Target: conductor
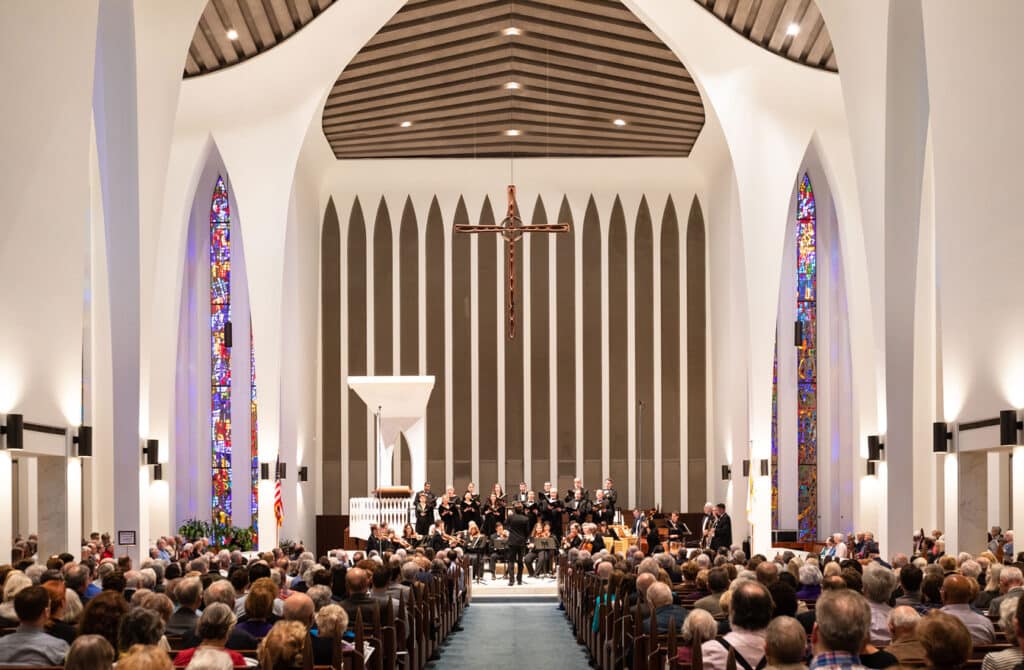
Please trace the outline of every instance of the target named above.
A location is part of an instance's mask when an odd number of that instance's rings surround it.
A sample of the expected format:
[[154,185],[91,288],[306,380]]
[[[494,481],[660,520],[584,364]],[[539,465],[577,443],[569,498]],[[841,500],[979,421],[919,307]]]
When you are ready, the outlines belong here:
[[[508,531],[507,566],[509,583],[509,587],[516,583],[521,586],[524,566],[524,555],[530,530],[528,517],[524,514],[522,503],[517,501],[514,505],[512,514],[506,520],[505,527]],[[515,583],[512,577],[515,572]]]

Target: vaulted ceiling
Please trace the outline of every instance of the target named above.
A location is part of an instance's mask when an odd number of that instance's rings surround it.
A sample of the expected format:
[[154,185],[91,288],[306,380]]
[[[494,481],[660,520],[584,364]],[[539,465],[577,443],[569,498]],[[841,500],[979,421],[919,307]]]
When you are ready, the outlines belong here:
[[694,0],[736,31],[767,50],[799,63],[812,67],[833,71],[838,71],[836,59],[831,39],[818,6],[814,0]]
[[193,35],[186,60],[184,77],[206,74],[243,61],[275,46],[296,33],[331,5],[335,0],[209,0]]
[[323,117],[323,130],[337,158],[489,157],[524,156],[687,156],[704,124],[704,108],[697,86],[672,51],[618,0],[411,0],[370,40],[343,71],[329,94]]

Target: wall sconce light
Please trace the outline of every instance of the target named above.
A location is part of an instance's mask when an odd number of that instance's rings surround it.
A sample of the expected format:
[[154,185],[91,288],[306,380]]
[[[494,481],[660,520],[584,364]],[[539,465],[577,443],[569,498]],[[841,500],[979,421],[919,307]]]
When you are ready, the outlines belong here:
[[769,468],[769,459],[760,459],[760,476],[769,476],[770,473]]
[[308,466],[301,466],[298,470],[298,482],[308,482]]
[[749,477],[750,471],[750,460],[742,460],[742,471],[744,477]]
[[286,463],[280,462],[277,469],[278,473],[278,479],[282,480],[286,479]]
[[153,481],[159,481],[163,480],[163,465],[158,462],[153,469]]
[[797,319],[794,323],[794,347],[801,347],[803,343],[803,330],[801,322]]
[[260,463],[260,479],[264,481],[270,481],[270,463]]
[[1017,411],[1012,409],[1010,410],[1002,410],[999,415],[1000,437],[1000,446],[1016,446],[1019,444],[1018,435],[1018,429],[1023,428],[1022,423],[1017,421]]
[[73,443],[77,445],[77,456],[81,458],[88,458],[93,456],[92,427],[83,425],[78,427],[78,434],[73,437]]
[[159,441],[156,439],[147,439],[142,451],[145,465],[157,465],[159,462]]
[[732,475],[731,467],[728,465],[721,465],[721,477],[723,481],[727,481],[731,479]]
[[6,421],[4,425],[0,426],[0,434],[6,435],[5,447],[9,450],[22,450],[24,447],[23,441],[24,435],[24,422],[23,415],[19,414],[10,413],[6,415]]
[[882,460],[882,453],[885,445],[881,441],[880,435],[869,435],[867,439],[868,445],[868,461],[876,462]]
[[867,463],[867,476],[876,476],[877,472],[876,462],[869,460]]
[[948,442],[952,439],[952,433],[949,433],[946,422],[933,422],[933,453],[949,453],[951,450]]

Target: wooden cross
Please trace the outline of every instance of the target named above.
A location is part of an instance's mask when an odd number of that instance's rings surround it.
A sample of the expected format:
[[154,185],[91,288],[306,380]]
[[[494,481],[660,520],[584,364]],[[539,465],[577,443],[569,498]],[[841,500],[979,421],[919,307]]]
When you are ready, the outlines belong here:
[[516,194],[516,186],[510,184],[507,188],[508,206],[506,217],[497,225],[476,225],[456,224],[453,229],[457,233],[496,233],[501,235],[505,242],[508,273],[507,298],[508,308],[507,312],[508,318],[507,334],[509,339],[515,339],[516,323],[515,303],[516,277],[515,269],[516,245],[524,233],[555,233],[568,232],[571,228],[566,222],[548,225],[524,225],[517,213]]

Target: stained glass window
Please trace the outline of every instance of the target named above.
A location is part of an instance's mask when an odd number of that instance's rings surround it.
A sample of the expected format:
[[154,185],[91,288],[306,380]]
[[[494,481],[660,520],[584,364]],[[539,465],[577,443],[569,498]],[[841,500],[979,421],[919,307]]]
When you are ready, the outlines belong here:
[[258,532],[258,486],[259,482],[258,441],[257,398],[255,364],[254,341],[252,326],[250,321],[250,443],[251,473],[250,509],[252,528]]
[[210,216],[210,321],[211,343],[211,417],[212,485],[211,512],[214,523],[230,524],[232,515],[231,471],[231,368],[229,340],[231,316],[231,287],[230,208],[227,189],[223,177],[218,177],[213,193]]
[[798,541],[817,541],[817,433],[816,374],[816,294],[817,284],[816,261],[816,204],[809,176],[805,173],[800,181],[797,200],[797,320],[800,326],[800,342],[797,354],[797,397],[798,479],[799,483],[798,506]]
[[772,529],[780,529],[778,500],[778,456],[779,450],[778,427],[778,338],[776,333],[773,360],[772,405],[771,450],[771,495]]

